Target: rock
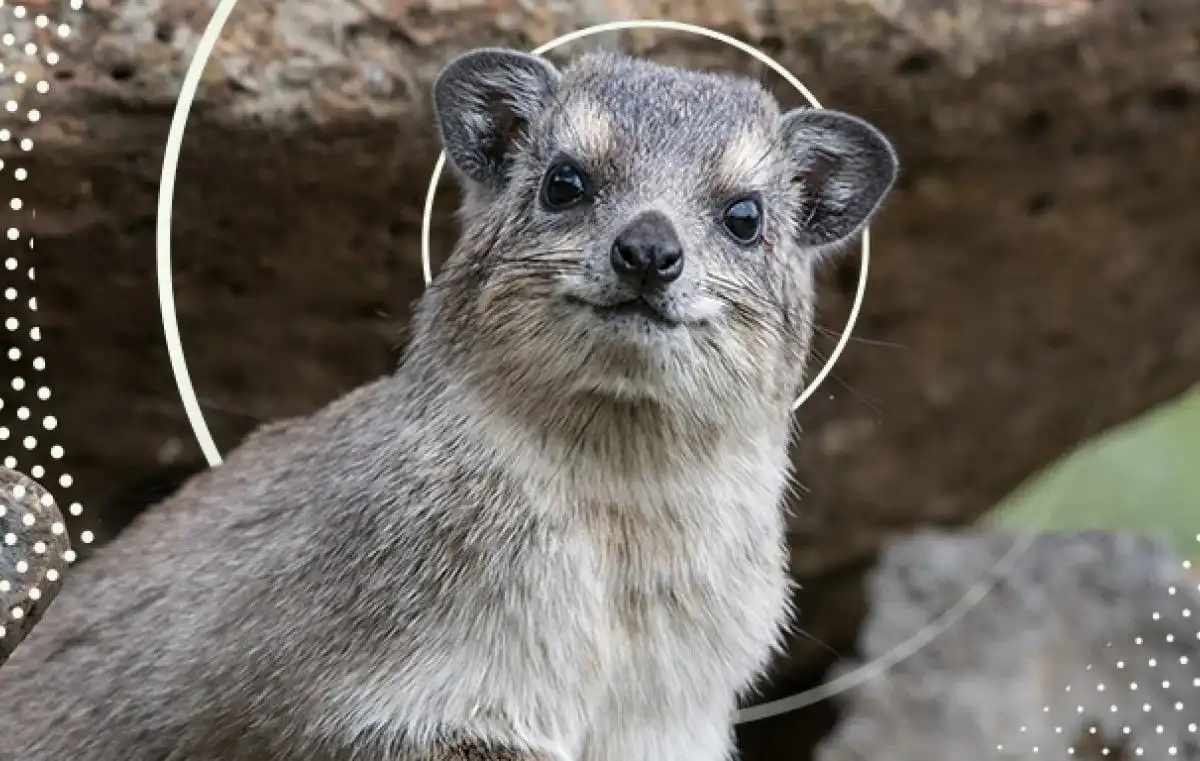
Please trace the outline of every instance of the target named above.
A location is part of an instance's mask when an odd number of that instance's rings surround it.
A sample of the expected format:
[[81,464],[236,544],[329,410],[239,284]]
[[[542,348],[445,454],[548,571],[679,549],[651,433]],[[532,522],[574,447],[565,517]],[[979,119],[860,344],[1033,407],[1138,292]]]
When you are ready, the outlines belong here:
[[[737,36],[769,52],[809,84],[823,104],[863,114],[895,138],[904,166],[901,184],[873,233],[870,285],[855,336],[834,374],[798,415],[804,435],[795,453],[803,495],[792,505],[793,568],[804,585],[798,603],[810,639],[799,636],[775,675],[776,693],[819,675],[834,650],[850,644],[864,609],[860,580],[882,540],[913,525],[970,522],[1032,472],[1085,436],[1182,391],[1200,375],[1200,262],[1195,255],[1200,219],[1195,213],[1200,136],[1196,51],[1200,6],[1192,0],[1096,0],[808,0],[804,3],[617,0],[244,0],[236,6],[202,75],[181,155],[172,222],[174,294],[188,367],[212,436],[225,451],[259,422],[306,412],[391,367],[411,302],[421,292],[418,221],[437,149],[427,93],[432,76],[451,55],[482,43],[532,47],[574,28],[611,19],[667,16]],[[29,3],[25,19],[5,16],[5,28],[40,46],[32,55],[10,48],[0,87],[19,109],[0,112],[0,160],[29,172],[20,185],[0,169],[0,192],[25,199],[24,210],[0,213],[23,236],[12,247],[23,263],[0,278],[39,304],[10,339],[27,354],[44,353],[59,429],[38,439],[66,447],[60,466],[76,478],[59,499],[85,506],[74,526],[111,536],[139,507],[126,494],[157,494],[181,472],[205,467],[177,394],[165,349],[154,278],[155,210],[168,123],[189,62],[215,4],[212,0],[92,1],[85,11],[64,11],[39,28],[35,13],[57,13],[61,3]],[[657,32],[602,40],[668,62],[763,73],[749,57],[706,39]],[[859,259],[851,254],[829,271],[821,313],[825,331],[840,331],[854,291]],[[432,226],[435,250],[444,250],[452,234],[453,187],[444,180]],[[13,452],[21,468],[39,460],[43,449]],[[31,323],[45,333],[40,343],[24,338]],[[32,400],[34,384],[5,401]],[[37,281],[29,283],[26,262],[37,260]],[[801,99],[778,85],[788,106]],[[13,420],[16,441],[29,425]]]
[[38,622],[61,588],[62,578],[73,556],[63,518],[51,494],[38,482],[10,468],[0,468],[0,665]]
[[1200,702],[1200,597],[1195,576],[1184,571],[1180,560],[1155,541],[1131,536],[1096,533],[1026,537],[1010,534],[924,532],[888,544],[870,578],[870,612],[860,638],[860,659],[839,667],[835,679],[859,673],[858,686],[841,697],[843,719],[814,755],[816,761],[887,759],[891,761],[1013,761],[1033,758],[1126,759],[1200,758],[1200,738],[1196,724]]

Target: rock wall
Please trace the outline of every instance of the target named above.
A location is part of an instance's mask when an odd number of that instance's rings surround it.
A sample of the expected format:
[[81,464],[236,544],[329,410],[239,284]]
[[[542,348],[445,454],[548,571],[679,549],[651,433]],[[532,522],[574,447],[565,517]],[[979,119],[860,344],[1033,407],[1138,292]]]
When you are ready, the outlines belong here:
[[[532,47],[571,29],[606,20],[663,17],[709,26],[758,45],[803,79],[825,105],[862,114],[895,138],[905,168],[896,194],[875,228],[867,299],[852,342],[833,376],[799,413],[804,435],[794,454],[805,490],[792,507],[793,556],[803,627],[768,696],[813,680],[830,661],[827,648],[851,649],[864,606],[860,578],[883,540],[915,525],[969,522],[1030,473],[1085,436],[1181,391],[1200,377],[1200,108],[1200,4],[1192,0],[757,0],[750,2],[615,0],[244,0],[237,5],[205,69],[182,149],[172,222],[174,292],[190,373],[217,444],[227,450],[258,422],[307,411],[392,366],[411,302],[421,293],[418,220],[437,149],[426,91],[435,72],[453,54],[480,44]],[[43,46],[32,56],[10,46],[0,79],[0,99],[22,104],[0,119],[15,139],[0,142],[0,160],[28,168],[22,211],[0,210],[0,223],[34,234],[38,309],[58,431],[75,484],[55,494],[60,504],[85,504],[76,526],[109,536],[162,484],[203,466],[168,366],[155,285],[155,211],[167,128],[184,73],[214,6],[214,0],[93,0],[80,12],[29,0],[22,20],[5,4],[0,24]],[[700,38],[659,32],[598,39],[669,62],[735,69],[778,82],[744,54]],[[848,313],[859,261],[850,254],[827,273],[821,312],[827,354]],[[447,179],[438,195],[434,248],[449,245],[454,189]],[[35,10],[72,26],[65,40],[34,24]],[[0,190],[7,199],[18,189],[10,172],[0,170]],[[7,415],[33,388],[5,395]],[[34,125],[20,118],[35,104],[42,117]],[[53,67],[44,59],[47,45],[62,56]],[[23,268],[0,277],[24,285]],[[8,418],[16,441],[27,423]],[[21,151],[20,136],[35,140],[35,151]],[[786,105],[800,99],[779,85]]]

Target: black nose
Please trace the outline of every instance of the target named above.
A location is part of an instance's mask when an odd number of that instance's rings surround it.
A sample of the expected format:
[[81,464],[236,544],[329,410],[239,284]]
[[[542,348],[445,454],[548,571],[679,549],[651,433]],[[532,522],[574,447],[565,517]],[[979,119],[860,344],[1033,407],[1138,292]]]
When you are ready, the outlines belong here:
[[660,212],[646,212],[637,217],[615,238],[610,255],[611,266],[619,276],[634,281],[643,286],[664,285],[678,279],[683,269],[683,254],[681,245],[669,220]]

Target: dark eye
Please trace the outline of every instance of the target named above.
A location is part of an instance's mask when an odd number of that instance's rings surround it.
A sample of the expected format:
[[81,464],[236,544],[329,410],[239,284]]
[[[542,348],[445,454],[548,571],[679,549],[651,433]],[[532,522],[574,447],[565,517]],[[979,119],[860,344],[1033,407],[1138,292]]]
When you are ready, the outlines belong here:
[[548,210],[557,211],[568,208],[584,198],[586,190],[586,185],[582,172],[574,165],[568,162],[562,162],[552,167],[546,174],[542,190],[542,203]]
[[726,207],[722,220],[723,225],[732,237],[740,243],[749,244],[756,242],[761,233],[762,223],[761,207],[758,201],[752,198],[745,198],[735,201]]

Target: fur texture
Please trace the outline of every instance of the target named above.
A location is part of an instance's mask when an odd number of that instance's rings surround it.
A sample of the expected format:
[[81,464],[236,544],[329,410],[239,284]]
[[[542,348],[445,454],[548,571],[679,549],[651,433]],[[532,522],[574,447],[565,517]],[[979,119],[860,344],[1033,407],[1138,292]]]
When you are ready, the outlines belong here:
[[[561,73],[539,58],[485,49],[451,62],[433,88],[443,142],[466,191],[462,240],[416,310],[412,343],[399,369],[303,419],[274,424],[249,437],[219,468],[196,477],[73,573],[42,622],[0,672],[0,759],[7,761],[343,761],[724,761],[730,757],[736,697],[752,685],[779,644],[790,594],[781,499],[788,481],[789,405],[800,387],[809,342],[816,256],[859,230],[890,188],[897,166],[889,143],[865,122],[832,112],[780,112],[774,100],[753,81],[675,69],[613,55],[590,55]],[[684,273],[667,288],[640,296],[660,321],[612,309],[638,296],[607,264],[614,235],[651,208],[667,216],[685,253]],[[544,175],[566,156],[586,178],[586,203],[552,213],[539,201]],[[738,196],[758,199],[765,223],[757,243],[737,243],[722,226],[723,213]]]

